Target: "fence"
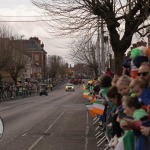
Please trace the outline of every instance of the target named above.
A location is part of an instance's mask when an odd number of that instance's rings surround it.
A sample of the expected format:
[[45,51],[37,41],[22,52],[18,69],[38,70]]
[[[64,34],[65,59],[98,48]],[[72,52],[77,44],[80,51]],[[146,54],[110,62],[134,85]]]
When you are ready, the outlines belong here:
[[18,88],[16,87],[11,88],[13,87],[2,88],[1,86],[0,91],[0,101],[6,101],[10,100],[23,98],[36,95],[38,94],[37,91],[37,90],[30,88],[32,89],[21,87]]

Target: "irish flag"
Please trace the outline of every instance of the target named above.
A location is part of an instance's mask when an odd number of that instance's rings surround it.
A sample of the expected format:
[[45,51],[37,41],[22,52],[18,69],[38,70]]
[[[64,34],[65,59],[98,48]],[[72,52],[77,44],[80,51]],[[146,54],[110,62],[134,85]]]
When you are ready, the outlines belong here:
[[135,146],[135,140],[134,142],[135,137],[134,136],[133,131],[132,131],[128,130],[130,131],[125,131],[124,135],[122,135],[124,136],[120,138],[119,141],[114,150],[134,150],[135,149],[134,144]]
[[102,100],[94,100],[93,107],[93,112],[99,115],[102,115],[104,112],[105,107],[102,103]]
[[86,106],[92,118],[93,116],[94,118],[95,114],[93,111],[93,103],[87,103]]
[[93,103],[94,101],[95,96],[92,94],[90,101],[91,102]]
[[87,99],[88,97],[89,92],[90,94],[89,90],[83,90],[83,97]]
[[92,98],[92,94],[90,92],[88,95],[88,99],[91,100]]

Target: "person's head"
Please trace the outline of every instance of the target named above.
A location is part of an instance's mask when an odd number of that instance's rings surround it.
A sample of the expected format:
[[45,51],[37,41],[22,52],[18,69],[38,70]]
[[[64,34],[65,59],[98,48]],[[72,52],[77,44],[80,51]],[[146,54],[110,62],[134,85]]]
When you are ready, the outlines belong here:
[[116,85],[117,85],[118,92],[123,96],[129,95],[130,89],[129,87],[131,80],[127,75],[123,75],[125,76],[121,76],[118,80]]
[[117,84],[117,80],[118,82],[119,76],[116,74],[115,73],[112,79],[111,85],[114,86],[118,85]]
[[131,69],[129,68],[128,68],[123,67],[122,69],[123,69],[122,71],[122,75],[126,75],[130,77],[130,73]]
[[138,70],[138,77],[142,80],[148,84],[149,84],[150,80],[150,65],[147,63],[142,63]]
[[105,70],[106,71],[111,71],[110,68],[106,67]]
[[114,105],[118,106],[121,105],[121,101],[122,97],[120,93],[118,93],[117,87],[113,86],[114,87],[110,87],[107,93],[107,96],[110,102],[111,101]]
[[142,106],[142,104],[138,101],[138,97],[125,96],[122,101],[122,105],[124,112],[127,116],[133,116],[134,111],[141,108]]
[[105,87],[110,87],[111,85],[112,77],[109,75],[101,75],[100,80],[100,87],[104,88]]
[[142,94],[143,91],[146,87],[146,85],[144,81],[140,79],[133,79],[130,84],[130,88],[133,93],[138,97]]

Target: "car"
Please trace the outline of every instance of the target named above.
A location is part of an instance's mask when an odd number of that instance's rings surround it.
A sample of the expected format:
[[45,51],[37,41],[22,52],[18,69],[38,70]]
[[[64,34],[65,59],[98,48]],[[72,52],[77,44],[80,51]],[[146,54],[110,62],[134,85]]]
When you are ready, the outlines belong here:
[[41,84],[37,85],[39,86],[39,95],[42,96],[43,95],[48,96],[48,88],[47,84]]
[[65,88],[66,91],[75,91],[75,88],[73,84],[69,83],[68,83]]

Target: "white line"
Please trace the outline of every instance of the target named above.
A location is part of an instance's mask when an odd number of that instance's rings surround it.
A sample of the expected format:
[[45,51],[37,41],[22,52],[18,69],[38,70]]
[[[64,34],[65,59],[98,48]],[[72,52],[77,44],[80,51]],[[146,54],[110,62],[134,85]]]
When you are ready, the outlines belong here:
[[[49,127],[44,133],[47,133],[58,120],[64,113],[63,111],[56,119]],[[28,150],[32,150],[38,143],[38,142],[44,137],[42,136],[37,140],[30,146]]]
[[58,117],[49,127],[45,132],[46,134],[51,128],[57,121],[64,113],[63,111]]
[[85,138],[85,150],[89,149],[88,148],[88,135],[87,137],[89,130],[89,124],[88,126],[89,123],[88,116],[89,118],[88,113],[87,111],[86,118],[86,125]]
[[25,133],[21,136],[26,136],[28,134],[26,133]]
[[28,150],[32,150],[32,148],[34,148],[43,137],[42,135]]

